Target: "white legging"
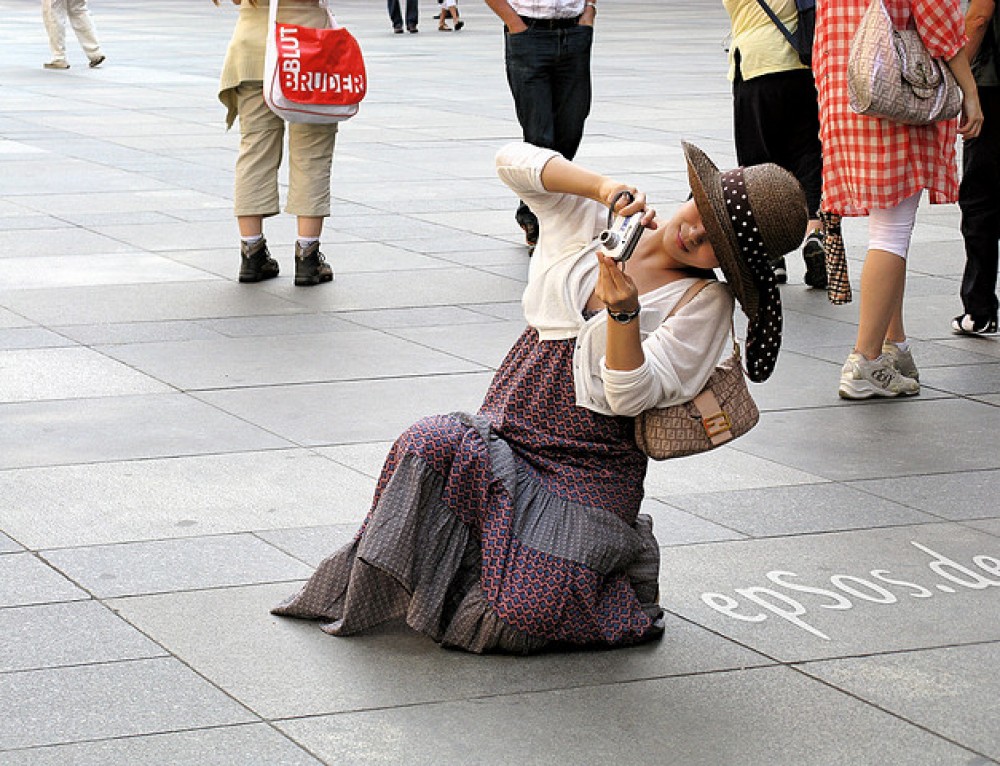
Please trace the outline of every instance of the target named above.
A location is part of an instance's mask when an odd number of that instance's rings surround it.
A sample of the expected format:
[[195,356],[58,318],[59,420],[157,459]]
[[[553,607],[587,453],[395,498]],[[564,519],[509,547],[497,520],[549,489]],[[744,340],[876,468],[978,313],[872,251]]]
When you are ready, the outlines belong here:
[[869,218],[869,250],[876,249],[890,252],[906,260],[918,207],[922,194],[922,190],[905,199],[892,208],[871,210]]

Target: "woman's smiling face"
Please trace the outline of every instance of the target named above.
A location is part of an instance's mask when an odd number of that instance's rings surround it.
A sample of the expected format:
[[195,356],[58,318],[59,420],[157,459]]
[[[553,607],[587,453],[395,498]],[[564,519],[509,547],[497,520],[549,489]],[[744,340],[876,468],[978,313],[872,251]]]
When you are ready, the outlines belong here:
[[688,266],[706,269],[713,269],[719,266],[713,247],[709,240],[700,211],[692,198],[681,205],[663,227],[662,243],[668,255],[682,266]]

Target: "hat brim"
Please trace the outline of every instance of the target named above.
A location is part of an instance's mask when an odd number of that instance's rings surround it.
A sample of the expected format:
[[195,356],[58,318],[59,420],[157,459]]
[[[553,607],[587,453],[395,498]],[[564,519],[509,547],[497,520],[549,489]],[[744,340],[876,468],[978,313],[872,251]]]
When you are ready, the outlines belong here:
[[[729,216],[723,191],[721,173],[709,157],[699,148],[686,142],[682,142],[692,194],[723,274],[742,310],[748,319],[746,347],[747,373],[751,380],[761,382],[769,377],[776,362],[781,332],[781,298],[771,267],[765,262],[756,264],[756,269],[741,253],[735,232],[729,224]],[[776,337],[778,346],[773,347]]]
[[735,234],[729,226],[725,226],[722,222],[729,219],[718,168],[701,149],[687,142],[682,142],[692,194],[720,266],[743,311],[751,322],[756,322],[759,311],[758,292],[754,275],[748,264],[739,255],[739,248]]

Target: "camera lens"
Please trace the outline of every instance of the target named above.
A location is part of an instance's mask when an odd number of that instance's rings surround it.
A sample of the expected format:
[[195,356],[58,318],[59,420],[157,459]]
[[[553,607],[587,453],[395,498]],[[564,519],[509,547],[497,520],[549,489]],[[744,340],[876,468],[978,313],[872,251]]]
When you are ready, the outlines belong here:
[[605,229],[600,235],[600,242],[609,249],[613,249],[618,247],[620,239],[617,233]]

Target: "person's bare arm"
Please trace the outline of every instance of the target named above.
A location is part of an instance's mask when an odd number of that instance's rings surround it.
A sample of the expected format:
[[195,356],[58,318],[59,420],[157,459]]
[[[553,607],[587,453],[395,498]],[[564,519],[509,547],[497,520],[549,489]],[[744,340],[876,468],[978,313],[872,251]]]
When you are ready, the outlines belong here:
[[964,47],[946,63],[957,81],[963,93],[962,110],[957,132],[965,139],[976,138],[980,133],[983,121],[983,115],[978,95],[978,90]]
[[995,10],[995,0],[971,0],[966,14],[965,27],[968,42],[965,48],[968,60],[970,64],[975,58],[982,44],[985,34]]

